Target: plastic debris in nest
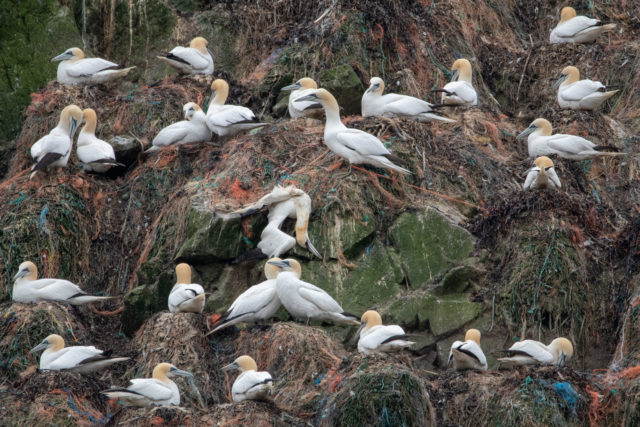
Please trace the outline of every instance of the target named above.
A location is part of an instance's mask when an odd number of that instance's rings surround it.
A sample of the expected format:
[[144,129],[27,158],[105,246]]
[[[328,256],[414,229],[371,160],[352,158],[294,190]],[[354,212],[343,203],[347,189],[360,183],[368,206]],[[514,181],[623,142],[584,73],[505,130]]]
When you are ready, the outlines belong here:
[[48,424],[59,425],[65,425],[70,422],[74,425],[87,426],[103,424],[108,422],[113,416],[105,406],[104,400],[99,397],[99,392],[107,385],[93,377],[58,371],[32,371],[13,384],[3,398],[3,422],[12,425],[44,425]]
[[[216,349],[222,365],[232,362],[238,355],[247,354],[254,358],[260,370],[267,370],[276,380],[274,384],[273,400],[276,406],[295,416],[315,411],[314,400],[332,387],[332,381],[339,381],[338,370],[346,354],[344,349],[322,329],[285,322],[275,324],[265,331],[264,328],[244,328],[230,343],[229,338],[213,336],[212,345]],[[224,401],[229,401],[228,396]]]
[[38,366],[38,358],[30,353],[30,349],[49,335],[53,333],[63,336],[70,344],[84,341],[87,336],[87,332],[84,326],[76,320],[70,311],[68,306],[52,302],[42,302],[35,304],[26,304],[16,303],[4,305],[0,313],[0,355],[3,360],[3,364],[10,376],[14,378],[26,372],[30,367],[31,371]]

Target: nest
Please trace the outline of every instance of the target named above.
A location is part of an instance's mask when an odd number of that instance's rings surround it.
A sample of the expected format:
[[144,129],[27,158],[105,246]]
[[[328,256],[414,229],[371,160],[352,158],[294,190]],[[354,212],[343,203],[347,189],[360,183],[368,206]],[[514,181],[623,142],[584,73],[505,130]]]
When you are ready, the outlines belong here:
[[173,380],[178,384],[181,391],[181,405],[205,410],[211,403],[219,403],[222,384],[219,371],[220,365],[214,358],[208,357],[209,347],[203,335],[204,325],[203,316],[191,313],[175,313],[161,312],[148,319],[133,339],[131,345],[138,355],[135,367],[130,369],[124,376],[131,378],[148,378],[157,364],[165,362],[170,363],[178,368],[192,373],[194,377],[193,385],[188,379],[178,378]]

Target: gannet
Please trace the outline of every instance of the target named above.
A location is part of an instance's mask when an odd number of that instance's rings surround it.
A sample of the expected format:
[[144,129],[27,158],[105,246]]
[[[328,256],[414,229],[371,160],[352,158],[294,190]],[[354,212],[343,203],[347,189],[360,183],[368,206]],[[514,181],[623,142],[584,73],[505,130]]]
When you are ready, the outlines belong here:
[[82,291],[79,286],[69,281],[61,279],[38,279],[38,271],[36,265],[32,262],[26,261],[19,265],[18,273],[14,277],[15,281],[13,291],[12,299],[17,302],[26,303],[34,303],[40,301],[55,301],[66,302],[74,305],[78,305],[110,299],[114,297],[97,296],[89,295]]
[[264,126],[267,124],[262,123],[257,120],[254,113],[248,108],[242,106],[230,105],[225,105],[228,96],[229,86],[225,80],[217,79],[211,83],[212,97],[207,110],[206,121],[207,125],[211,131],[221,137],[233,136],[241,132]]
[[407,336],[402,327],[395,325],[383,325],[381,317],[377,311],[369,310],[364,313],[361,318],[361,325],[359,333],[358,351],[367,355],[378,353],[386,353],[399,351],[416,343],[407,340]]
[[57,74],[57,81],[61,83],[74,85],[92,83],[96,84],[108,82],[108,81],[126,76],[135,66],[126,68],[122,68],[117,64],[101,58],[85,58],[85,54],[81,49],[74,47],[55,57],[50,61],[63,61],[58,65]]
[[180,404],[180,394],[178,386],[168,378],[175,375],[190,377],[194,377],[191,373],[179,369],[168,363],[160,363],[153,370],[152,378],[134,379],[130,380],[130,385],[126,388],[113,388],[100,392],[109,398],[116,399],[127,405],[132,406],[144,407],[153,406],[167,406]]
[[559,88],[557,97],[559,105],[563,108],[574,109],[593,110],[599,108],[604,101],[615,94],[619,90],[606,91],[606,86],[600,82],[587,79],[581,81],[579,70],[573,66],[568,66],[563,69],[560,77],[556,84]]
[[456,341],[452,344],[448,360],[448,364],[453,363],[454,370],[487,370],[488,365],[484,354],[480,345],[481,332],[476,329],[470,329],[465,333],[465,342]]
[[390,94],[382,95],[385,87],[384,81],[378,77],[373,77],[370,81],[370,85],[363,95],[361,101],[362,113],[362,117],[375,116],[402,117],[410,118],[420,121],[441,121],[451,123],[456,121],[454,120],[434,114],[434,105],[420,99],[414,97],[392,93]]
[[31,155],[36,161],[31,170],[31,178],[39,171],[51,166],[65,167],[71,154],[72,142],[76,130],[82,121],[83,117],[82,109],[75,105],[69,105],[62,110],[59,121],[56,127],[49,132],[49,134],[41,138],[31,147],[30,151]]
[[130,359],[127,357],[110,357],[109,353],[105,354],[102,350],[97,349],[93,346],[76,346],[66,347],[63,338],[55,333],[47,337],[38,345],[31,350],[31,354],[41,350],[46,350],[41,354],[39,368],[42,370],[66,370],[86,374],[103,369],[112,364]]
[[[268,262],[264,266],[264,272],[267,280],[252,286],[237,297],[228,310],[224,313],[215,329],[206,334],[207,335],[232,325],[243,322],[260,322],[273,317],[281,305],[276,289],[276,281],[280,268],[273,265]],[[281,258],[272,258],[268,261],[281,261]]]
[[[311,212],[311,199],[303,190],[291,185],[286,187],[277,186],[269,193],[255,203],[234,212],[246,216],[265,207],[269,207],[268,224],[261,233],[261,239],[257,246],[266,257],[277,257],[293,248],[297,242],[302,247],[306,248],[319,258],[323,258],[308,238],[308,225]],[[288,218],[296,218],[295,230],[296,234],[296,239],[280,230],[282,223]]]
[[209,75],[213,74],[214,68],[213,56],[207,47],[208,43],[207,40],[201,37],[197,37],[191,40],[189,47],[176,47],[164,56],[157,56],[157,58],[165,62],[180,73],[187,74],[204,74]]
[[272,387],[273,379],[269,372],[263,371],[257,371],[257,365],[253,358],[247,355],[244,355],[239,357],[231,363],[222,368],[223,371],[238,369],[241,373],[234,382],[231,390],[232,394],[232,398],[234,402],[240,402],[246,400],[265,400],[272,393],[273,385]]
[[191,267],[185,263],[179,263],[175,269],[177,278],[177,282],[173,287],[169,295],[168,304],[170,312],[183,312],[202,313],[205,303],[205,293],[202,285],[190,283],[192,274]]
[[538,188],[543,189],[547,188],[552,189],[557,189],[561,188],[561,183],[555,171],[553,162],[549,157],[541,156],[534,161],[534,166],[529,170],[523,187],[525,190],[530,189],[536,189]]
[[313,90],[318,88],[316,82],[310,78],[306,77],[299,80],[295,83],[291,85],[283,87],[281,91],[291,91],[288,103],[288,108],[289,114],[292,118],[307,117],[315,117],[316,115],[314,109],[306,109],[312,107],[314,103],[310,101],[308,102],[303,102],[295,103],[296,100],[307,95],[313,91]]
[[456,60],[453,64],[451,69],[452,73],[451,81],[445,85],[443,89],[432,91],[433,92],[442,92],[441,102],[445,104],[465,106],[473,106],[477,105],[477,93],[472,84],[472,68],[470,62],[466,59],[462,58]]
[[570,7],[564,7],[561,11],[561,19],[557,26],[552,31],[550,35],[550,44],[561,43],[585,43],[593,41],[601,34],[614,28],[616,24],[604,24],[599,20],[590,18],[583,16],[576,16],[576,12],[574,8]]
[[554,365],[561,367],[573,356],[573,347],[571,343],[568,339],[560,337],[555,339],[547,346],[540,342],[532,340],[526,340],[514,343],[507,351],[509,357],[499,358],[499,361],[510,366],[535,365],[541,364],[544,365]]
[[85,172],[93,172],[104,173],[114,166],[125,166],[119,163],[115,159],[115,153],[113,147],[108,143],[96,137],[95,133],[97,118],[95,111],[89,108],[82,111],[85,125],[79,133],[76,152],[79,160],[83,163],[83,168]]
[[301,266],[294,258],[280,261],[268,261],[268,263],[278,267],[280,271],[276,279],[276,286],[277,294],[282,304],[294,318],[308,322],[310,320],[331,321],[348,324],[360,325],[359,318],[353,314],[347,313],[340,306],[328,293],[314,285],[300,280],[301,272]]
[[162,129],[152,141],[152,146],[144,152],[152,152],[157,151],[169,145],[178,145],[197,142],[205,142],[211,140],[212,135],[206,123],[206,116],[197,103],[189,102],[183,106],[185,120],[174,123]]
[[558,134],[552,135],[552,127],[550,122],[542,118],[538,118],[532,122],[530,126],[517,136],[517,139],[522,139],[528,135],[528,152],[530,157],[546,156],[556,154],[560,157],[575,160],[581,160],[601,156],[612,156],[625,155],[625,153],[621,153],[597,151],[596,149],[601,149],[606,147],[599,147],[590,141],[578,136],[565,134]]
[[401,160],[389,151],[378,138],[361,130],[348,128],[343,124],[340,118],[338,102],[326,89],[318,89],[303,97],[296,99],[296,103],[310,101],[314,104],[319,103],[324,109],[326,117],[324,136],[325,143],[333,152],[354,164],[369,164],[375,166],[394,170],[403,173],[411,173],[407,170],[393,163]]

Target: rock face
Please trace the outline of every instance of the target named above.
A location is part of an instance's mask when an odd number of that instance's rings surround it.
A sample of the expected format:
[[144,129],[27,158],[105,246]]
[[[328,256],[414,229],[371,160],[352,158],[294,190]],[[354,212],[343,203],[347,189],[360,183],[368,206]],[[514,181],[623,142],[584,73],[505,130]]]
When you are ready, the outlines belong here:
[[474,239],[469,232],[459,227],[452,225],[433,209],[429,209],[422,213],[403,213],[390,229],[391,240],[396,247],[410,285],[414,289],[424,288],[427,284],[432,283],[439,279],[452,268],[469,257],[474,244]]
[[335,96],[338,103],[343,109],[343,113],[346,115],[356,114],[360,113],[361,105],[360,101],[364,92],[365,88],[363,84],[350,65],[341,65],[336,67],[322,71],[318,76],[318,81],[319,87],[326,89]]

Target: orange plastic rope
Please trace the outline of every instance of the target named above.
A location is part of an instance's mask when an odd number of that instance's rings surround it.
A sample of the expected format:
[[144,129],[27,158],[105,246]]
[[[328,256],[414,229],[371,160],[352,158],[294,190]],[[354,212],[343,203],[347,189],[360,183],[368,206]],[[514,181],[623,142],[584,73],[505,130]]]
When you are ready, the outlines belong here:
[[[487,209],[481,206],[443,194],[430,190],[426,189],[404,182],[402,183],[417,190],[439,197],[446,200],[466,205],[480,210],[487,214],[490,212]],[[368,173],[376,176],[382,178],[392,181],[397,182],[396,178],[393,178],[376,173],[352,164],[351,167]]]

